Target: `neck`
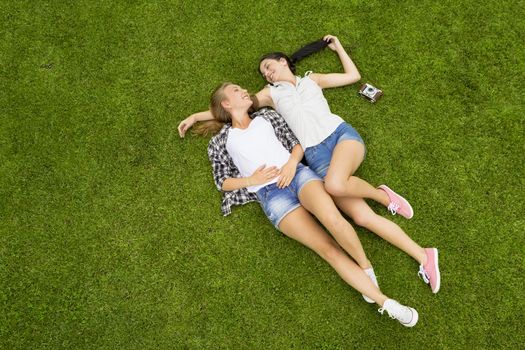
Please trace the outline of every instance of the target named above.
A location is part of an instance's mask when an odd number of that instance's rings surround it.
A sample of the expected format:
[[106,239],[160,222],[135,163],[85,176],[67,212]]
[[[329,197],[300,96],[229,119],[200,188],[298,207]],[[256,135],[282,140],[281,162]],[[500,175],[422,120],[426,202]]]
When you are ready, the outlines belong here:
[[283,81],[291,83],[295,86],[296,80],[295,74],[290,71],[289,71],[285,73],[282,78],[281,81]]
[[248,114],[246,110],[242,111],[231,111],[230,113],[232,116],[232,126],[233,128],[246,129],[249,125],[251,121],[251,119]]

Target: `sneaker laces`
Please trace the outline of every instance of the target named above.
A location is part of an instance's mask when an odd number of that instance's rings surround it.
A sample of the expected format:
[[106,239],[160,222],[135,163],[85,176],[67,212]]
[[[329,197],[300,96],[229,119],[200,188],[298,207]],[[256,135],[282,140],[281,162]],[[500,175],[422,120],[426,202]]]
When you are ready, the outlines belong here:
[[427,284],[429,283],[429,279],[427,274],[423,266],[424,265],[420,265],[419,272],[418,271],[418,276],[422,278],[425,283]]
[[378,311],[382,316],[385,310],[386,310],[389,317],[393,319],[396,319],[396,317],[389,312],[391,311],[389,311],[383,307],[381,308],[379,308]]
[[403,324],[407,324],[411,322],[414,316],[413,311],[408,307],[400,304],[396,301],[393,301],[393,303],[390,303],[388,307],[384,303],[382,308],[377,311],[383,315],[384,311],[387,311],[388,316],[392,319],[396,319]]
[[396,215],[397,212],[400,207],[400,205],[398,203],[392,202],[388,205],[388,208],[387,208],[391,213],[392,215]]

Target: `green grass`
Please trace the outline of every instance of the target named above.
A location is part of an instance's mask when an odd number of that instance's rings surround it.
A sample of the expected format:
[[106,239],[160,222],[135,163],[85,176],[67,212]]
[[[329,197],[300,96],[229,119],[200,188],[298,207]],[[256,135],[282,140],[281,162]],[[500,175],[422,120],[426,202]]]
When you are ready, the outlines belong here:
[[[382,2],[378,1],[226,1],[87,2],[3,1],[0,10],[0,349],[227,349],[468,348],[524,348],[524,306],[523,297],[524,249],[524,176],[525,6],[523,2],[423,1]],[[417,264],[402,252],[368,232],[358,229],[363,245],[376,270],[383,292],[419,309],[421,322],[410,330],[376,312],[323,261],[312,252],[273,229],[256,203],[237,208],[225,219],[220,212],[220,194],[215,190],[206,153],[207,139],[190,136],[180,140],[175,129],[182,118],[206,108],[211,90],[222,81],[233,81],[255,92],[264,85],[257,71],[258,56],[275,49],[290,52],[327,33],[337,35],[358,66],[364,80],[384,89],[385,97],[374,106],[357,97],[357,85],[325,91],[333,111],[352,123],[366,140],[368,155],[358,174],[373,184],[387,183],[408,197],[417,212],[411,221],[393,217],[420,245],[440,247],[442,290],[435,296],[416,278]],[[328,49],[299,63],[298,71],[330,72],[342,69],[336,55]],[[385,210],[374,204],[376,211],[387,215]]]

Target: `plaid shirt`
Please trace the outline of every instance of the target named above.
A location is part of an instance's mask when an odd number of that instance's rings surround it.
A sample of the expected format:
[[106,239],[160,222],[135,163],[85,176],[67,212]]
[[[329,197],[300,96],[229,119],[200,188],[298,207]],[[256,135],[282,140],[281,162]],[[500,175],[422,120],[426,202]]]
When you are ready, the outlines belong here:
[[[222,192],[222,202],[221,209],[224,216],[229,215],[233,205],[242,205],[254,201],[258,201],[256,194],[248,191],[244,188],[232,191],[222,191],[223,182],[228,178],[237,178],[241,177],[240,173],[226,149],[226,145],[231,124],[226,124],[217,135],[212,138],[208,145],[208,156],[212,165],[214,181],[218,190]],[[278,139],[290,153],[292,149],[299,142],[282,117],[272,109],[264,108],[250,115],[251,118],[262,117],[271,123]]]

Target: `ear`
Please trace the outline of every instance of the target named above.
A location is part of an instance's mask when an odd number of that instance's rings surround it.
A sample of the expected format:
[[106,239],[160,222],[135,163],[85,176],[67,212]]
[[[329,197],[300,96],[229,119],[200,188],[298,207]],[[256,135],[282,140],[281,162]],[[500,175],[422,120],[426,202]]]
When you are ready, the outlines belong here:
[[288,64],[287,60],[283,57],[282,56],[279,60],[279,63],[285,66],[288,66]]
[[231,104],[228,100],[224,100],[222,101],[221,102],[221,106],[226,109],[231,108]]

